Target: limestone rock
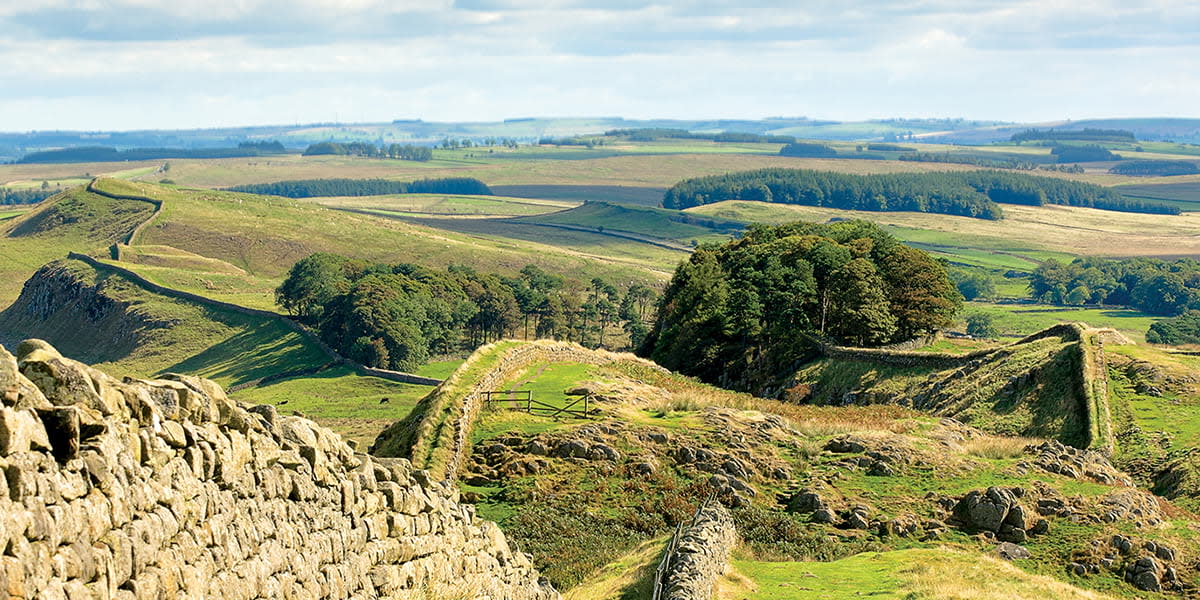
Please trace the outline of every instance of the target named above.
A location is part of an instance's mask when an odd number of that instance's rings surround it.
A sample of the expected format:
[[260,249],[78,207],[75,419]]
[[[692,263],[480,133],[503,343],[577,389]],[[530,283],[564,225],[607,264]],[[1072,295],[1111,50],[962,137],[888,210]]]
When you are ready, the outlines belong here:
[[1002,542],[997,547],[996,551],[999,556],[1007,560],[1012,560],[1028,558],[1031,556],[1030,552],[1024,547],[1014,543],[1006,542]]
[[156,380],[118,380],[62,356],[45,342],[30,340],[21,345],[16,358],[0,347],[0,488],[8,492],[0,501],[0,587],[0,597],[61,599],[92,598],[297,598],[312,599],[396,597],[425,588],[484,599],[551,600],[560,596],[535,573],[527,556],[515,553],[498,528],[475,517],[473,510],[460,504],[457,491],[401,460],[357,455],[334,433],[300,417],[280,417],[273,408],[244,408],[231,401],[213,381],[175,374]]

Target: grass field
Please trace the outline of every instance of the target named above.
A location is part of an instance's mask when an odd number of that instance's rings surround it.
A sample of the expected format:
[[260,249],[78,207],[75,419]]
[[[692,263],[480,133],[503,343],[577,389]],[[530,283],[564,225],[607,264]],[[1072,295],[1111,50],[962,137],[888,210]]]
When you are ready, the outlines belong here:
[[281,281],[276,278],[261,277],[243,273],[225,273],[184,266],[164,266],[140,264],[127,261],[104,261],[133,271],[154,283],[170,288],[192,292],[212,299],[257,309],[276,312],[280,309],[275,303],[274,291]]
[[1114,308],[1082,308],[1027,304],[999,304],[970,302],[964,304],[962,316],[974,313],[985,313],[993,316],[995,326],[1004,337],[1023,337],[1061,322],[1083,322],[1098,328],[1113,328],[1135,341],[1144,343],[1147,329],[1158,318],[1132,309]]
[[231,396],[236,400],[256,404],[273,404],[284,414],[301,413],[332,429],[347,439],[355,440],[364,451],[384,427],[408,414],[418,400],[431,391],[431,387],[399,383],[373,377],[358,376],[347,367],[335,367],[310,376],[282,380],[236,392]]
[[[589,244],[586,234],[569,236],[527,232],[521,239],[519,230],[510,237],[479,230],[472,219],[437,219],[443,230],[399,220],[332,210],[309,202],[211,191],[186,191],[144,184],[126,184],[113,180],[103,181],[115,191],[148,192],[166,201],[162,215],[139,236],[142,244],[172,247],[229,263],[256,277],[278,281],[295,262],[315,252],[338,252],[379,262],[412,262],[437,267],[463,263],[484,271],[514,273],[527,264],[536,264],[549,271],[588,278],[599,275],[618,282],[633,281],[656,284],[665,280],[676,261],[668,250],[596,236]],[[188,288],[204,295],[203,288]]]
[[579,203],[550,200],[493,196],[464,196],[425,194],[407,194],[382,196],[313,198],[311,201],[333,208],[368,210],[376,210],[386,214],[440,216],[471,217],[522,216],[535,215],[572,208]]
[[[204,376],[228,387],[285,371],[322,366],[331,360],[319,348],[278,320],[207,307],[154,294],[112,272],[97,270],[79,261],[64,261],[59,272],[69,274],[81,289],[80,299],[61,299],[49,305],[55,312],[44,316],[26,306],[15,306],[0,315],[0,338],[37,337],[48,340],[68,356],[96,364],[112,375],[146,377],[166,372],[177,372]],[[96,295],[92,296],[81,291],[93,287]]]
[[573,209],[520,219],[523,222],[559,224],[593,228],[601,232],[607,230],[623,231],[645,236],[683,242],[694,240],[700,242],[729,240],[731,231],[739,230],[744,226],[740,223],[714,217],[715,224],[726,227],[724,231],[701,224],[685,222],[690,218],[676,211],[647,207],[634,207],[598,202],[591,202]]
[[506,196],[560,201],[578,203],[597,201],[655,207],[661,203],[666,188],[596,185],[505,185],[492,187],[493,192]]
[[145,203],[104,198],[77,189],[64,193],[61,204],[43,203],[31,212],[5,220],[0,227],[0,309],[8,306],[17,296],[27,278],[45,263],[65,257],[70,251],[102,253],[107,246],[120,239],[151,214],[152,207]]
[[[579,277],[598,271],[597,266],[607,263],[613,267],[608,270],[615,282],[648,281],[665,281],[678,263],[687,256],[688,251],[671,249],[594,232],[549,228],[514,220],[405,218],[407,222],[452,234],[459,234],[498,249],[527,253],[526,263],[537,263],[556,254],[577,257],[585,262],[572,276]],[[548,256],[537,257],[539,245]],[[515,273],[522,265],[515,265],[506,269]],[[564,271],[551,267],[551,271]]]
[[453,359],[435,360],[430,362],[417,369],[414,373],[422,376],[444,380],[460,366],[466,360],[462,358],[451,358]]
[[735,572],[720,583],[718,598],[758,600],[846,600],[859,598],[945,600],[979,600],[995,597],[996,590],[1003,590],[1004,597],[1016,600],[1055,598],[1063,600],[1098,600],[1110,597],[1100,593],[1080,589],[1049,577],[1030,574],[1011,564],[994,557],[986,557],[945,547],[864,553],[832,562],[763,562],[741,559],[733,561]]
[[[697,152],[665,154],[629,153],[615,156],[609,151],[600,156],[585,156],[572,149],[547,147],[511,157],[483,153],[467,158],[461,151],[436,152],[434,160],[425,163],[348,157],[287,155],[278,157],[192,160],[172,160],[169,177],[181,185],[214,188],[297,179],[334,178],[384,178],[404,181],[438,177],[476,177],[491,186],[614,186],[664,189],[685,178],[770,167],[806,168],[856,173],[920,172],[929,171],[970,170],[970,166],[912,162],[792,158],[768,154],[734,154]],[[158,175],[149,178],[156,182]]]
[[[579,397],[569,397],[564,392],[593,377],[594,367],[576,363],[546,363],[531,367],[505,383],[504,389],[531,391],[533,400],[558,408],[571,404]],[[573,421],[571,417],[553,418],[532,415],[499,407],[490,408],[471,434],[473,441],[488,439],[506,431],[518,431],[524,433],[536,433],[556,427],[564,421]],[[575,408],[582,409],[582,403]]]
[[1122,185],[1116,189],[1124,195],[1173,204],[1184,210],[1195,211],[1200,209],[1200,180],[1193,180],[1184,182],[1172,183],[1138,184]]
[[904,240],[951,247],[990,250],[1039,260],[1048,257],[1064,257],[1074,255],[1113,256],[1150,256],[1167,257],[1200,256],[1200,215],[1186,214],[1177,216],[1124,213],[1083,208],[1052,206],[1039,207],[1004,205],[1005,220],[996,221],[927,213],[850,211],[826,208],[738,201],[727,201],[689,209],[685,212],[750,222],[779,223],[795,220],[825,221],[835,218],[860,218],[880,223]]

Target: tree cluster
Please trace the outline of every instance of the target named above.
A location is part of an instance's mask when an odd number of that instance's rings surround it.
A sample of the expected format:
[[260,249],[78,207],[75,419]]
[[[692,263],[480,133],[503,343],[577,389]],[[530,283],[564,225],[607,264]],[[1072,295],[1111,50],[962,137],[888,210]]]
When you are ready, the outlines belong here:
[[949,274],[963,298],[968,301],[992,299],[996,297],[996,290],[994,281],[988,274],[977,269],[951,269]]
[[1067,264],[1051,260],[1036,268],[1029,282],[1030,297],[1045,303],[1068,305],[1098,304],[1128,306],[1154,315],[1167,316],[1179,315],[1190,309],[1200,309],[1200,262],[1190,259],[1168,261],[1159,259],[1139,258],[1115,260],[1089,257],[1076,259]]
[[1200,312],[1190,311],[1182,315],[1172,318],[1157,321],[1150,326],[1146,336],[1147,342],[1154,344],[1180,345],[1185,344],[1200,344]]
[[720,246],[703,245],[678,267],[662,298],[654,326],[638,352],[665,366],[713,382],[751,388],[757,383],[731,380],[745,373],[762,383],[786,376],[812,350],[808,335],[856,346],[876,346],[907,339],[948,326],[962,302],[942,263],[923,251],[903,245],[872,222],[857,220],[825,224],[799,222],[775,227],[753,224],[742,238]]
[[426,179],[408,182],[379,179],[354,179],[336,178],[334,179],[292,180],[269,183],[240,185],[226,189],[229,191],[297,198],[347,196],[368,196],[398,194],[417,194],[422,193],[437,194],[480,195],[492,195],[490,188],[482,182],[473,178],[456,178]]
[[795,142],[787,144],[780,149],[779,153],[781,156],[796,157],[819,158],[836,157],[838,153],[831,147],[825,144],[806,142]]
[[1118,142],[1137,142],[1134,132],[1125,130],[1086,128],[1081,130],[1045,130],[1031,129],[1014,134],[1009,138],[1013,142],[1019,143],[1033,141],[1095,141]]
[[911,152],[916,151],[915,148],[896,144],[886,143],[867,143],[867,149],[871,151],[903,152]]
[[60,187],[52,188],[46,185],[39,189],[11,189],[0,187],[0,205],[34,204],[41,201],[61,191]]
[[943,152],[938,153],[930,152],[913,152],[899,155],[898,160],[912,162],[930,162],[954,164],[964,164],[994,169],[1033,170],[1038,167],[1038,163],[1028,160],[1010,157],[982,156],[978,154],[974,154]]
[[1055,157],[1058,163],[1101,162],[1122,160],[1120,156],[1099,145],[1055,145],[1051,151],[1051,155]]
[[118,150],[112,147],[90,146],[59,149],[30,153],[15,162],[22,164],[58,164],[62,163],[139,161],[172,158],[206,159],[267,156],[285,153],[286,149],[277,151],[273,146],[266,148],[255,146],[241,146],[234,148],[137,148],[126,150]]
[[1171,176],[1195,174],[1200,173],[1200,169],[1195,162],[1183,160],[1126,160],[1111,167],[1108,173],[1132,176]]
[[638,344],[644,336],[656,295],[650,288],[636,283],[623,291],[600,277],[586,283],[552,274],[530,264],[513,277],[479,272],[467,267],[453,265],[443,272],[412,264],[376,264],[320,252],[297,262],[276,291],[276,302],[289,313],[316,328],[324,341],[348,357],[369,366],[406,371],[425,363],[430,356],[469,351],[483,344],[510,336],[567,339],[591,346],[613,346],[626,339]]
[[238,144],[238,148],[247,149],[255,149],[265,153],[281,154],[288,152],[281,142],[273,140],[274,141],[245,141]]
[[338,155],[393,159],[424,162],[432,159],[432,151],[429,147],[403,144],[377,145],[372,143],[360,142],[339,143],[335,142],[320,142],[309,146],[303,153],[304,156],[329,155]]
[[956,215],[997,220],[1004,215],[997,203],[1032,205],[1056,204],[1118,211],[1163,214],[1180,214],[1178,207],[1126,197],[1109,188],[1061,179],[995,171],[944,172],[895,174],[857,175],[798,169],[765,169],[685,180],[665,192],[663,204],[666,208],[682,209],[727,200],[746,200],[872,211],[909,211]]
[[616,129],[607,131],[604,135],[608,137],[623,137],[633,141],[653,141],[661,139],[683,139],[706,140],[721,143],[792,143],[796,141],[795,136],[761,134],[744,132],[697,133],[682,129],[662,128],[639,128],[635,129]]

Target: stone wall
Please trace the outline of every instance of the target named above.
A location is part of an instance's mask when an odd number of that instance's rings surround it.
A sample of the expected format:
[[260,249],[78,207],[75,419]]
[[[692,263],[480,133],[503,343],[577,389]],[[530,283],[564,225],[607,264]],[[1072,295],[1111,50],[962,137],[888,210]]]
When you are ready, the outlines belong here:
[[559,598],[554,589],[540,583],[527,555],[514,552],[497,526],[476,517],[472,506],[458,504],[456,490],[399,459],[379,459],[356,453],[335,434],[303,418],[279,415],[272,406],[243,406],[229,400],[218,385],[196,377],[168,375],[159,380],[119,382],[92,368],[65,358],[44,342],[26,341],[18,349],[18,360],[0,346],[0,589],[14,599],[287,598],[404,598],[410,593],[453,592],[462,597],[521,600]]
[[717,580],[727,570],[730,553],[736,543],[737,537],[735,526],[727,509],[717,501],[708,503],[699,510],[693,523],[682,531],[676,545],[674,554],[669,559],[668,569],[664,580],[662,597],[666,600],[709,600],[714,597],[714,590]]
[[[380,434],[372,448],[372,453],[387,455],[407,455],[415,465],[428,469],[436,478],[454,479],[465,459],[470,453],[470,435],[484,403],[483,391],[501,391],[506,382],[532,364],[563,362],[600,365],[623,361],[634,362],[665,372],[661,366],[630,354],[588,349],[574,343],[545,340],[531,342],[501,342],[480,348],[434,392],[424,398],[408,419],[395,424]],[[476,365],[492,359],[496,362],[481,373],[476,373]]]

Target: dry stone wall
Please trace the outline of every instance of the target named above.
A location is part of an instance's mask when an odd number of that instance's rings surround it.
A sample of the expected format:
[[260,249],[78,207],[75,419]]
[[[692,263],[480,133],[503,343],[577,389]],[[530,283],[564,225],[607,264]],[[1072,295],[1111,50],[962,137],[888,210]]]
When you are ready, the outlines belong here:
[[527,555],[514,552],[496,525],[479,519],[471,506],[458,504],[456,490],[399,459],[379,459],[356,453],[335,434],[303,418],[279,415],[272,406],[244,406],[231,401],[213,381],[171,374],[157,380],[115,380],[90,367],[65,358],[43,341],[23,341],[15,357],[0,346],[0,591],[15,599],[254,599],[258,598],[331,599],[402,598],[429,590],[455,591],[458,597],[524,600],[555,599],[559,594],[540,580]]
[[669,558],[670,562],[663,586],[662,598],[666,600],[709,600],[713,598],[716,582],[728,567],[729,557],[737,539],[736,529],[728,510],[718,502],[710,502],[699,510],[693,523],[682,531],[674,554]]
[[[545,340],[531,342],[501,342],[513,346],[491,345],[481,348],[446,381],[422,401],[412,414],[421,416],[418,423],[398,423],[382,433],[373,446],[373,451],[393,451],[400,450],[391,438],[405,436],[405,427],[415,427],[416,431],[407,450],[414,463],[427,469],[438,478],[454,479],[470,451],[470,434],[484,404],[484,392],[501,390],[505,383],[531,365],[537,363],[571,362],[584,364],[601,365],[622,361],[635,362],[666,373],[662,367],[631,354],[588,349],[574,343]],[[498,351],[500,355],[495,365],[471,381],[464,381],[473,364]]]

